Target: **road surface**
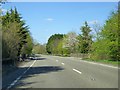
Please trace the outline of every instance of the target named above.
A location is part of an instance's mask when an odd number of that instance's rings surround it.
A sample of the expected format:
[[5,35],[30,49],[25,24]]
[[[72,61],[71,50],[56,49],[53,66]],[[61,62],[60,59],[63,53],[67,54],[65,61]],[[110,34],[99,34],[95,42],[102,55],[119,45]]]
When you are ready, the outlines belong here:
[[68,57],[51,56],[47,55],[43,55],[37,60],[31,60],[25,65],[20,67],[19,69],[12,73],[8,76],[3,79],[3,88],[7,89],[14,88],[118,88],[118,68],[101,64],[98,64],[80,60],[78,58]]

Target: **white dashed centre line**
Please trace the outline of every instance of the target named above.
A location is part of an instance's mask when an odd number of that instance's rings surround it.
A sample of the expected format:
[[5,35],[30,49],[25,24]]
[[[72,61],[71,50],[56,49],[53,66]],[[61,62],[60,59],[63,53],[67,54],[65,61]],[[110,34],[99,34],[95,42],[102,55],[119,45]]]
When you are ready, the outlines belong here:
[[80,74],[81,74],[83,73],[75,69],[73,69],[74,71]]
[[62,63],[60,64],[64,65],[66,64]]
[[20,80],[23,75],[33,66],[36,61],[36,60],[29,66],[31,67],[27,68],[28,69],[24,71],[21,76],[20,76],[10,84],[7,88],[7,90],[8,90],[18,82],[18,80]]

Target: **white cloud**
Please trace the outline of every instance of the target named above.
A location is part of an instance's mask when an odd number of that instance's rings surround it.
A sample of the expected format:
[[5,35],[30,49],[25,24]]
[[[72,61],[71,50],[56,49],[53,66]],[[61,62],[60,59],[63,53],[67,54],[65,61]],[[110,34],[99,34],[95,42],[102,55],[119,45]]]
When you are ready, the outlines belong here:
[[99,22],[98,20],[91,20],[93,21],[89,21],[88,24],[92,24],[91,25],[96,23],[100,23]]
[[48,18],[45,20],[49,21],[53,21],[55,19],[51,18]]

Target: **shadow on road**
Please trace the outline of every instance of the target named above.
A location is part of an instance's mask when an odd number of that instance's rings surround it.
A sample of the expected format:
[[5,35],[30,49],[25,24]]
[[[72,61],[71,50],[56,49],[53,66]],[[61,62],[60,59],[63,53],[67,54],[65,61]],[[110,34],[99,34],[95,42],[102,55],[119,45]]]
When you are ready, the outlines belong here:
[[[30,79],[33,77],[36,77],[37,75],[46,74],[53,72],[57,72],[65,69],[59,66],[42,66],[40,67],[31,67],[22,77],[15,86],[15,88],[18,88],[22,86],[25,87],[29,86],[34,83],[38,83],[36,82],[32,82],[32,79],[31,82],[25,82],[24,80],[31,78]],[[29,67],[23,67],[21,68],[18,69],[24,69],[25,70]],[[37,79],[40,80],[40,78]],[[14,88],[14,87],[13,86],[13,88]]]
[[48,60],[46,58],[36,57],[34,58],[29,59],[31,60]]
[[[25,87],[26,89],[20,89],[22,90],[26,90],[27,88],[33,88],[29,85],[37,83],[35,82],[24,82],[20,81],[17,85],[19,87],[16,88],[15,86],[16,90],[17,88],[23,86],[27,86]],[[12,87],[12,89],[13,89],[13,88]]]
[[40,67],[31,67],[27,73],[26,72],[27,77],[30,76],[32,76],[38,74],[42,74],[46,73],[55,72],[62,70],[63,70],[63,68],[59,66],[42,66]]

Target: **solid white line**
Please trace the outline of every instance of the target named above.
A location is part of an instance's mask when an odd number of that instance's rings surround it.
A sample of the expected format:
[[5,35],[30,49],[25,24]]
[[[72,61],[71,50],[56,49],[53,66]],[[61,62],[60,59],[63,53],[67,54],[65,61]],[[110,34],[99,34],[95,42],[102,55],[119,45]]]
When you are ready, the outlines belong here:
[[64,65],[66,64],[62,63],[60,64]]
[[[71,60],[74,61],[80,62],[84,62],[96,65],[105,66],[103,67],[108,67],[116,69],[120,69],[118,66],[114,66],[105,64],[95,62],[89,61],[81,60],[81,58],[71,57]],[[77,60],[72,60],[75,59]]]
[[87,63],[99,65],[112,68],[120,69],[120,68],[117,67],[104,64],[92,62],[80,60],[83,62],[87,62]]
[[75,71],[80,74],[81,74],[83,73],[75,69],[72,69]]
[[29,66],[31,67],[27,68],[28,69],[24,71],[21,76],[20,76],[10,84],[7,88],[7,90],[11,88],[13,86],[19,81],[17,80],[20,80],[23,75],[33,66],[36,61],[36,60]]

